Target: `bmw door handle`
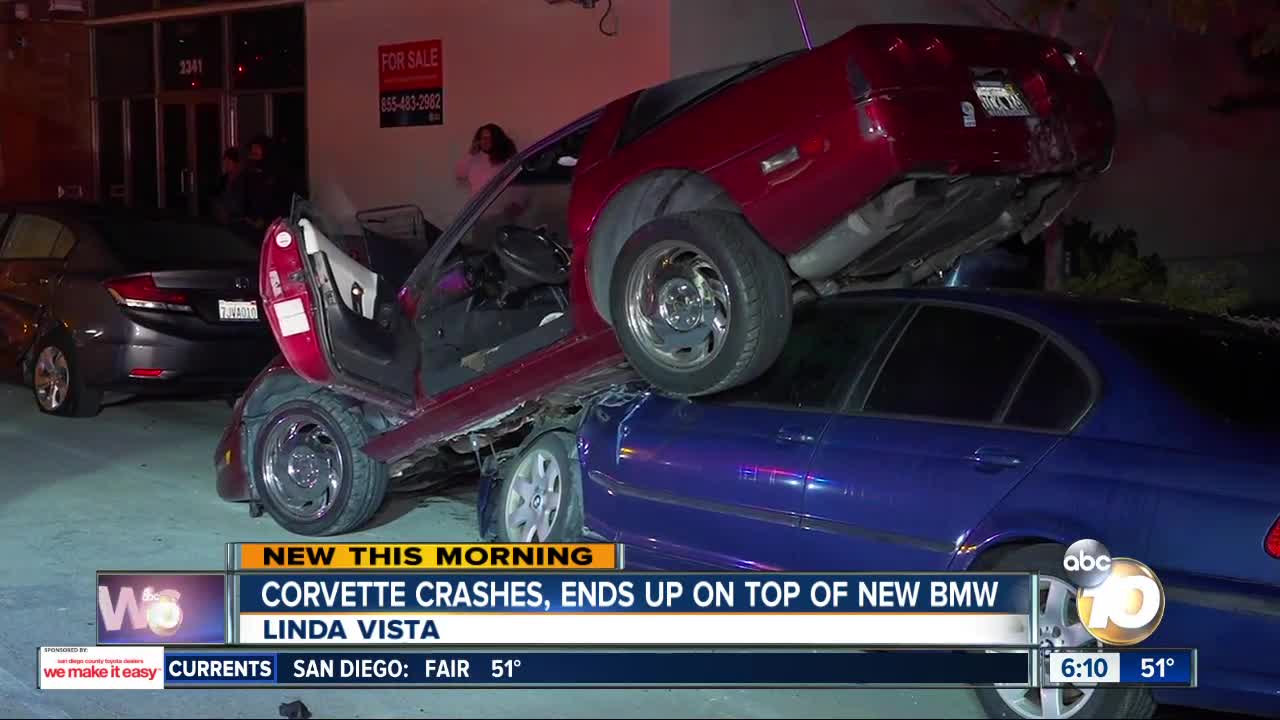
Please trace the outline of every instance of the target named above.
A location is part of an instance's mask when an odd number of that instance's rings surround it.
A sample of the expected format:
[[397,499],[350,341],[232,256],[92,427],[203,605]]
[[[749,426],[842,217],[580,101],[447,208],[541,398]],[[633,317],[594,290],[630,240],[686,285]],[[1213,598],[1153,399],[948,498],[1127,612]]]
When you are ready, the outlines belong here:
[[785,427],[778,430],[775,436],[775,440],[780,444],[790,444],[811,445],[815,443],[817,439],[815,435],[807,433],[799,429]]
[[1024,462],[1022,458],[1003,449],[997,448],[979,448],[968,458],[981,467],[988,468],[995,470],[1016,468],[1022,466]]

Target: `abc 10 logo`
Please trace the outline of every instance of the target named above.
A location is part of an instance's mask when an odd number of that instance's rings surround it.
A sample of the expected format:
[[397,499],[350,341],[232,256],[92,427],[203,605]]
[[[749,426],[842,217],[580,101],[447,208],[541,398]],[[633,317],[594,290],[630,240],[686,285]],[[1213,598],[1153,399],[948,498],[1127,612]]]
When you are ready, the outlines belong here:
[[1113,558],[1107,548],[1097,540],[1085,539],[1071,544],[1063,558],[1063,567],[1068,580],[1077,586],[1077,610],[1086,630],[1104,644],[1120,646],[1134,645],[1150,637],[1162,621],[1165,608],[1165,598],[1161,584],[1149,567],[1131,558]]

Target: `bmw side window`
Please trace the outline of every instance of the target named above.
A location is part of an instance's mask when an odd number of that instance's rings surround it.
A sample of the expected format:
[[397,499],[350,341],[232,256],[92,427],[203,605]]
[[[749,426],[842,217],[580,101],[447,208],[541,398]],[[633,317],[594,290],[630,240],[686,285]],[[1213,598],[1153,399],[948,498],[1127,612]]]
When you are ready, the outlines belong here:
[[1006,424],[1050,430],[1069,430],[1088,408],[1092,395],[1092,388],[1088,375],[1067,353],[1053,343],[1047,343],[1039,354],[1017,394],[1004,420]]
[[800,410],[831,410],[841,402],[846,381],[871,355],[880,339],[902,310],[900,305],[888,303],[833,304],[809,305],[796,308],[792,329],[779,359],[760,377],[750,383],[714,396],[709,400],[719,403],[765,405]]
[[863,408],[865,412],[926,417],[957,421],[988,423],[995,421],[1015,383],[1024,371],[1041,338],[1039,333],[1015,322],[988,314],[951,307],[927,306],[921,309],[911,321],[881,370]]
[[0,248],[0,259],[61,259],[69,252],[73,237],[69,230],[59,222],[42,216],[23,214],[19,214],[9,228],[3,248]]

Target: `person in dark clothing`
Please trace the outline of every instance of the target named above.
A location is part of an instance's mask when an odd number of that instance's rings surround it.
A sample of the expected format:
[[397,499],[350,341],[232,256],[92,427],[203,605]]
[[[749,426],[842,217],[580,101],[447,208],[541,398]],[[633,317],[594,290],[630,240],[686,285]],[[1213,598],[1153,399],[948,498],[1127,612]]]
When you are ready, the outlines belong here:
[[273,221],[287,212],[287,201],[282,203],[280,177],[274,166],[275,159],[271,150],[271,140],[265,136],[257,136],[249,144],[248,165],[244,172],[245,219],[250,226],[259,231],[263,231]]
[[213,213],[217,222],[226,225],[232,225],[240,221],[244,214],[244,192],[241,160],[238,148],[233,147],[226,150],[223,157],[223,172],[216,189],[213,205]]

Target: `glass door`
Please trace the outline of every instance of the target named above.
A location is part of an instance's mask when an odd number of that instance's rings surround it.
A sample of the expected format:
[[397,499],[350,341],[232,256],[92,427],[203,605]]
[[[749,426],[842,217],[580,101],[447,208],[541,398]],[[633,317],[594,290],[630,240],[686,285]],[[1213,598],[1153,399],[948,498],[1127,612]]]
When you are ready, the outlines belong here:
[[217,192],[222,171],[221,162],[223,148],[222,105],[217,97],[192,99],[166,99],[161,101],[161,114],[163,145],[163,185],[165,189],[163,204],[165,208],[200,216],[210,215],[213,199]]

